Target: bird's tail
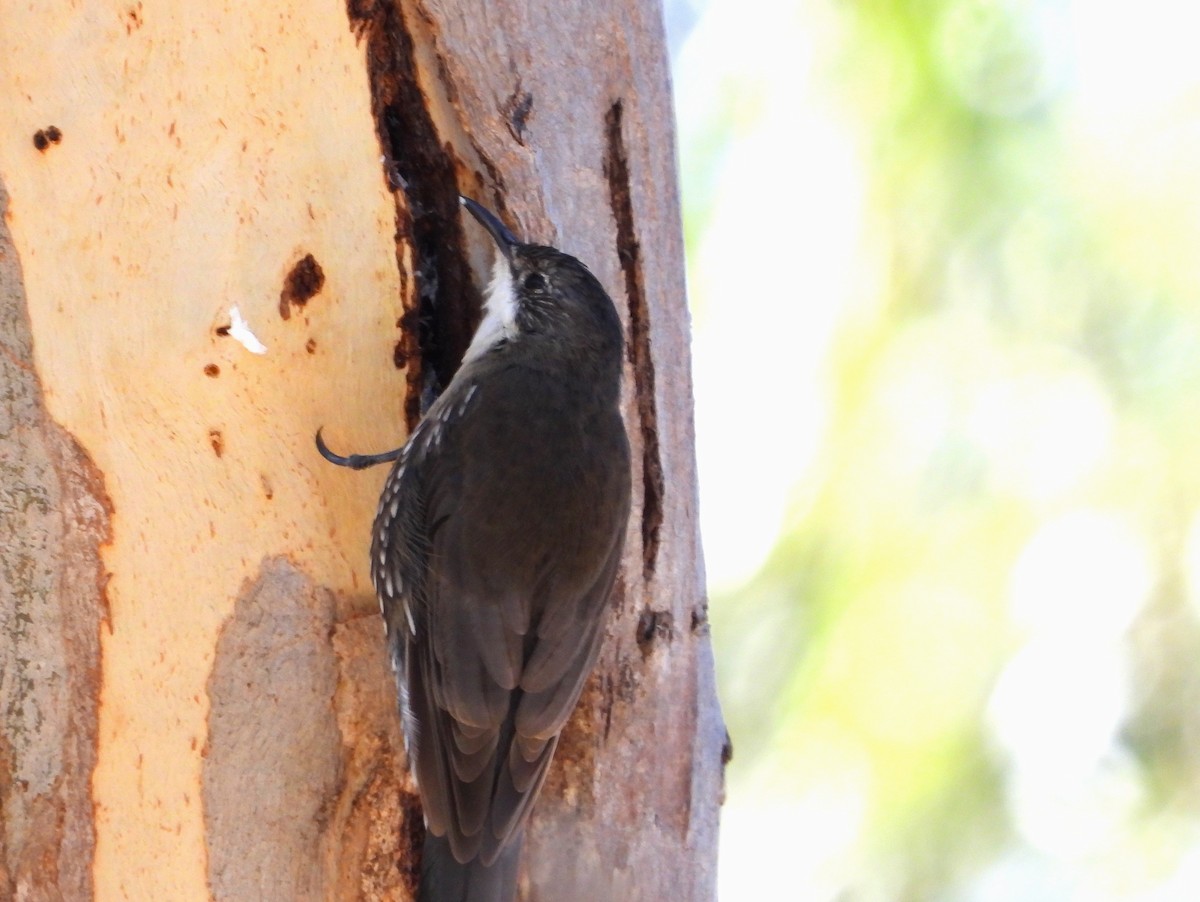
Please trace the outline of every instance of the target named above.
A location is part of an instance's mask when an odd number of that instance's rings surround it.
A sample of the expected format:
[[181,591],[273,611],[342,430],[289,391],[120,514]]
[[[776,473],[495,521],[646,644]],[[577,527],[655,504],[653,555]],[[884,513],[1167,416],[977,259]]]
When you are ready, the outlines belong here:
[[421,881],[417,902],[514,902],[516,896],[517,872],[523,837],[519,834],[513,837],[494,863],[487,867],[477,858],[465,864],[458,862],[452,853],[448,838],[435,836],[427,830],[424,844]]

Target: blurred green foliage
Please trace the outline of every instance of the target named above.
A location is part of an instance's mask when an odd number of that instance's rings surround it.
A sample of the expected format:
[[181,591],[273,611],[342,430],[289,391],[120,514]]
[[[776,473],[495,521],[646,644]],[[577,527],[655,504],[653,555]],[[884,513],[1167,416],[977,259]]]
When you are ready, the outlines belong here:
[[[1196,595],[1200,552],[1200,71],[1175,33],[1190,26],[1162,2],[1145,7],[1024,0],[863,0],[762,7],[754,27],[818,31],[812,81],[832,120],[854,137],[866,190],[855,265],[869,271],[848,290],[822,360],[829,413],[813,460],[798,466],[787,525],[757,576],[712,598],[712,621],[725,712],[734,744],[729,806],[790,805],[800,847],[825,823],[847,823],[827,854],[777,897],[723,877],[724,898],[881,899],[1200,899],[1200,628]],[[731,149],[766,115],[760,98],[780,95],[754,68],[717,76],[701,116],[681,104],[687,238],[693,255],[721,212],[719,186]],[[831,303],[804,291],[805,249],[800,239],[778,304]],[[739,301],[706,295],[695,264],[690,274],[701,333],[708,306]],[[804,146],[780,146],[777,179],[806,164]],[[778,396],[777,416],[788,417],[788,386],[775,380],[754,387]],[[722,868],[738,875],[765,866],[722,857]],[[724,429],[751,429],[730,410],[720,410]],[[780,214],[751,227],[787,230],[790,220]],[[737,472],[702,472],[704,479],[740,479]],[[753,816],[731,820],[753,830]]]

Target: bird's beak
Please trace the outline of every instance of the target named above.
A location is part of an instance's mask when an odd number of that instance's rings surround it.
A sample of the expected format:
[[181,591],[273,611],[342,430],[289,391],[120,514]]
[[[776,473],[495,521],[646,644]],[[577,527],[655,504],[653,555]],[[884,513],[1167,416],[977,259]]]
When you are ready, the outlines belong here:
[[475,201],[464,196],[459,196],[460,204],[467,209],[478,222],[487,230],[494,240],[505,258],[511,262],[514,250],[520,243],[508,228],[489,210]]

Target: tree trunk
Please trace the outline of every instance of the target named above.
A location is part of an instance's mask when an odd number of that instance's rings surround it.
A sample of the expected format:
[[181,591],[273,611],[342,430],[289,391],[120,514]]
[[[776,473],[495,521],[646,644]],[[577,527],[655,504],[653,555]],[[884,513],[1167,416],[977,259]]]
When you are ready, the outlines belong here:
[[349,6],[270,0],[262,4],[11,3],[0,15],[0,659],[0,899],[342,900],[411,898],[421,838],[420,806],[403,762],[392,680],[367,569],[368,532],[384,472],[353,473],[324,465],[311,442],[318,425],[339,448],[382,450],[398,444],[432,391],[450,378],[476,320],[487,240],[462,225],[455,197],[461,190],[498,209],[521,236],[559,246],[586,261],[624,310],[629,344],[625,409],[635,456],[635,511],[602,660],[564,737],[529,830],[522,875],[523,900],[713,899],[724,733],[715,697],[698,540],[687,326],[665,49],[658,7],[648,0],[572,4],[349,0]]

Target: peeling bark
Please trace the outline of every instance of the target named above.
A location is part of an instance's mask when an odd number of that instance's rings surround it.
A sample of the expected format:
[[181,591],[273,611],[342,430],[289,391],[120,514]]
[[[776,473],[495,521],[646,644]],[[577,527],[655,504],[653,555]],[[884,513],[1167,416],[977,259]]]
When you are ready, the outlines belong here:
[[75,442],[47,416],[33,358],[22,276],[7,224],[8,197],[0,183],[0,898],[30,900],[82,899],[91,897],[91,864],[95,840],[89,782],[96,755],[100,632],[107,624],[106,576],[98,549],[110,540],[111,507],[99,472]]
[[280,899],[297,900],[402,898],[401,891],[415,891],[414,864],[420,844],[421,817],[413,786],[407,780],[395,724],[390,679],[376,625],[363,616],[337,623],[335,598],[286,559],[267,560],[259,577],[242,591],[219,637],[208,693],[210,708],[202,787],[208,846],[209,886],[214,900]]

